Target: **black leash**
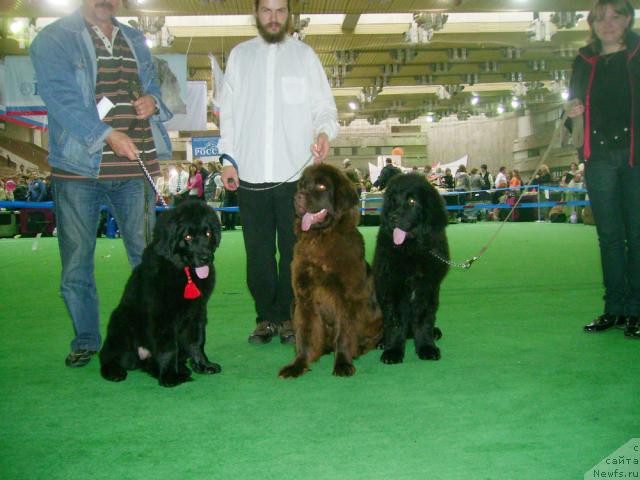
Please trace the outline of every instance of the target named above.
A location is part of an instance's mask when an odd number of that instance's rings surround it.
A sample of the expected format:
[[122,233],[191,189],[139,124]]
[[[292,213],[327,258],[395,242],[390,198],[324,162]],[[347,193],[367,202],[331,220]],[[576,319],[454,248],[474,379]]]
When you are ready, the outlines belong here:
[[[238,188],[250,191],[265,191],[277,188],[283,185],[291,180],[299,174],[309,163],[313,158],[313,154],[311,154],[307,161],[303,163],[301,167],[289,177],[283,181],[274,185],[266,187],[250,187],[240,184]],[[219,158],[220,163],[222,163],[222,160],[226,160],[230,162],[237,172],[239,173],[239,169],[236,161],[229,154],[223,153]],[[232,184],[235,184],[234,178],[227,181]]]

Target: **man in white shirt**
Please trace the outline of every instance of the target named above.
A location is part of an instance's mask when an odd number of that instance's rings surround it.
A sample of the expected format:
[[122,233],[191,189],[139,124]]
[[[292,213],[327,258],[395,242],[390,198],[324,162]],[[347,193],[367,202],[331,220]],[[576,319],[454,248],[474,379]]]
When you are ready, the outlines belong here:
[[[287,34],[290,10],[288,0],[255,0],[255,13],[259,36],[238,45],[231,51],[227,64],[221,101],[221,131],[220,150],[235,159],[238,170],[227,161],[223,161],[222,181],[227,190],[236,190],[240,185],[239,200],[247,261],[247,283],[255,302],[257,328],[249,337],[249,343],[266,344],[279,331],[281,343],[296,343],[291,325],[290,313],[293,297],[290,268],[295,240],[293,229],[295,215],[293,198],[302,167],[312,161],[321,162],[329,153],[329,141],[338,134],[337,113],[334,99],[320,60],[310,47]],[[278,263],[276,259],[276,247],[279,254]]]
[[182,162],[177,162],[175,167],[175,171],[172,170],[171,175],[169,182],[169,192],[171,200],[173,205],[178,204],[181,198],[177,195],[185,189],[188,182],[189,174],[184,168]]
[[[506,173],[506,167],[501,166],[498,173],[495,178],[494,185],[496,189],[502,189],[508,187],[508,179]],[[495,203],[499,203],[501,197],[505,194],[505,190],[498,190],[494,192],[492,201]]]

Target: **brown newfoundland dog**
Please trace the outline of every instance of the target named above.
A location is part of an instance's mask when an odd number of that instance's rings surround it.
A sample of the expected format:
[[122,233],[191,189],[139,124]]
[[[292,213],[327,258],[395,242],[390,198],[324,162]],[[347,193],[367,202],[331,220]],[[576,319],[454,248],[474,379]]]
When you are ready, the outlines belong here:
[[352,360],[377,346],[382,334],[382,316],[375,299],[372,275],[365,259],[364,239],[357,228],[359,217],[357,194],[347,177],[336,168],[326,164],[306,167],[299,182],[295,200],[296,211],[299,217],[296,223],[297,240],[292,265],[292,280],[295,298],[293,321],[296,338],[296,356],[293,362],[280,370],[279,376],[283,378],[297,377],[309,370],[309,364],[325,353],[335,352],[333,375],[350,376],[356,372]]

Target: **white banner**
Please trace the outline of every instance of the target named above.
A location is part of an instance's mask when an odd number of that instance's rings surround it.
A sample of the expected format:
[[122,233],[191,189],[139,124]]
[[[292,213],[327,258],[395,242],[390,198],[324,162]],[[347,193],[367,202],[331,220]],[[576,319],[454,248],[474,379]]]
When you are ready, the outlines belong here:
[[442,164],[438,163],[432,166],[433,170],[440,168],[444,172],[448,168],[455,174],[459,166],[464,165],[466,168],[468,161],[468,155],[464,155],[463,157],[455,161],[446,164]]
[[35,71],[28,56],[5,56],[4,75],[4,103],[7,115],[16,115],[20,116],[31,115],[41,115],[46,114],[46,109],[42,100],[38,94],[38,88],[36,80]]
[[165,123],[166,130],[207,131],[207,81],[187,81],[186,114],[176,114],[170,121]]
[[156,67],[163,101],[174,114],[187,114],[186,106],[187,88],[187,64],[186,55],[182,54],[163,54],[161,55],[154,55],[153,58]]

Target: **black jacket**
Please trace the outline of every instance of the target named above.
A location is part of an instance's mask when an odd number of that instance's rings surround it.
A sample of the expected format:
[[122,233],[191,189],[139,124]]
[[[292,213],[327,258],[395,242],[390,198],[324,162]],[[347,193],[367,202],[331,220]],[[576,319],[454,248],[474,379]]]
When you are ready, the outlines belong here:
[[[591,44],[580,49],[578,55],[574,61],[570,85],[570,95],[572,99],[580,99],[585,106],[584,137],[584,144],[581,150],[581,157],[588,160],[591,155],[591,138],[590,119],[592,113],[588,107],[592,84],[595,74],[598,55],[594,50]],[[640,158],[640,93],[638,89],[640,85],[640,36],[631,32],[627,38],[627,60],[631,95],[630,144],[630,153],[629,164],[634,165],[634,158]]]
[[374,187],[375,186],[382,190],[386,187],[389,181],[396,175],[403,172],[397,167],[391,164],[386,164],[382,169],[378,178],[374,183]]

